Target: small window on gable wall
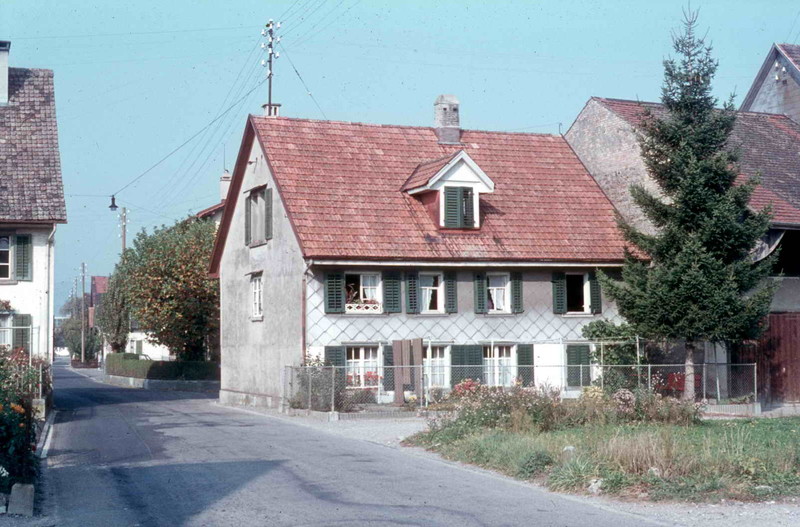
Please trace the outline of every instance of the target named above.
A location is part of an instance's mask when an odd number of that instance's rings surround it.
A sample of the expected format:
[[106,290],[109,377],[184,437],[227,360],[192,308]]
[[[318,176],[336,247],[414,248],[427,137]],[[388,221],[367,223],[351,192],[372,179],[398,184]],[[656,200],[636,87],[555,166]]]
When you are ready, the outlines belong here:
[[272,189],[268,188],[260,188],[251,191],[245,198],[245,237],[246,245],[260,244],[272,238]]

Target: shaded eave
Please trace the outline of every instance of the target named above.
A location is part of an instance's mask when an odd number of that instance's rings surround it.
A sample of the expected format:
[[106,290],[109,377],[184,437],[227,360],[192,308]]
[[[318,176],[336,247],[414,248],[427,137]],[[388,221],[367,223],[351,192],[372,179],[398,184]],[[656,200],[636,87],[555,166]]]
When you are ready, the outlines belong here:
[[199,219],[201,219],[214,214],[216,212],[224,208],[226,201],[225,199],[222,199],[220,203],[207,208],[200,211],[194,215]]

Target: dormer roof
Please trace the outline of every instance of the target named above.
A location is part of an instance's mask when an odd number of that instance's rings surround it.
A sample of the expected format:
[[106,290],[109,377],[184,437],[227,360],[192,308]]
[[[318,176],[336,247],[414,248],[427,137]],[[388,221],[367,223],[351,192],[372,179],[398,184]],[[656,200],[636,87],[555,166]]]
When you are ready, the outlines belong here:
[[435,190],[451,176],[455,173],[455,169],[460,165],[464,165],[481,186],[478,192],[494,192],[494,183],[470,156],[465,150],[461,149],[446,156],[420,163],[409,178],[403,185],[402,190],[412,194],[429,190]]

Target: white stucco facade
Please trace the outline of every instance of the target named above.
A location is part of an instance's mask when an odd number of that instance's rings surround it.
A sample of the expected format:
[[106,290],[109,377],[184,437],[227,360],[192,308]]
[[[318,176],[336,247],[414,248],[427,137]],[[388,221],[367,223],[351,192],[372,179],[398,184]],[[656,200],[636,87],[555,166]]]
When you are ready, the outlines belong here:
[[[13,239],[18,235],[31,235],[31,273],[30,280],[18,280],[13,268],[10,279],[0,279],[0,300],[8,301],[12,309],[12,315],[31,315],[30,334],[31,352],[34,356],[49,360],[52,358],[52,323],[54,312],[53,286],[54,282],[54,226],[11,225],[2,224],[0,228],[0,235],[8,235]],[[16,259],[15,248],[12,244],[10,262],[14,268]]]

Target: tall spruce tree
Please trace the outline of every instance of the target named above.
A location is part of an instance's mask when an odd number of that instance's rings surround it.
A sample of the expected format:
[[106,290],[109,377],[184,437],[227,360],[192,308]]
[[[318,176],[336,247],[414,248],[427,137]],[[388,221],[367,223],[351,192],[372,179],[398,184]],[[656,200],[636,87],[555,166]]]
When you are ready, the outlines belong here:
[[627,253],[620,281],[601,274],[603,288],[616,302],[621,313],[641,336],[676,341],[686,341],[684,398],[693,400],[695,383],[694,353],[701,342],[727,342],[756,337],[760,333],[762,320],[768,312],[774,288],[768,278],[774,261],[771,257],[754,263],[751,253],[770,226],[771,213],[768,208],[754,213],[747,208],[758,179],[752,178],[737,185],[737,153],[726,146],[736,118],[732,97],[718,110],[711,83],[719,63],[712,56],[712,48],[696,35],[697,13],[686,13],[682,33],[673,36],[673,47],[679,58],[664,61],[665,74],[662,94],[663,112],[646,112],[639,138],[642,156],[649,173],[660,188],[661,195],[652,194],[639,185],[631,188],[632,198],[656,228],[656,234],[646,233],[620,219],[620,228],[633,249]]

